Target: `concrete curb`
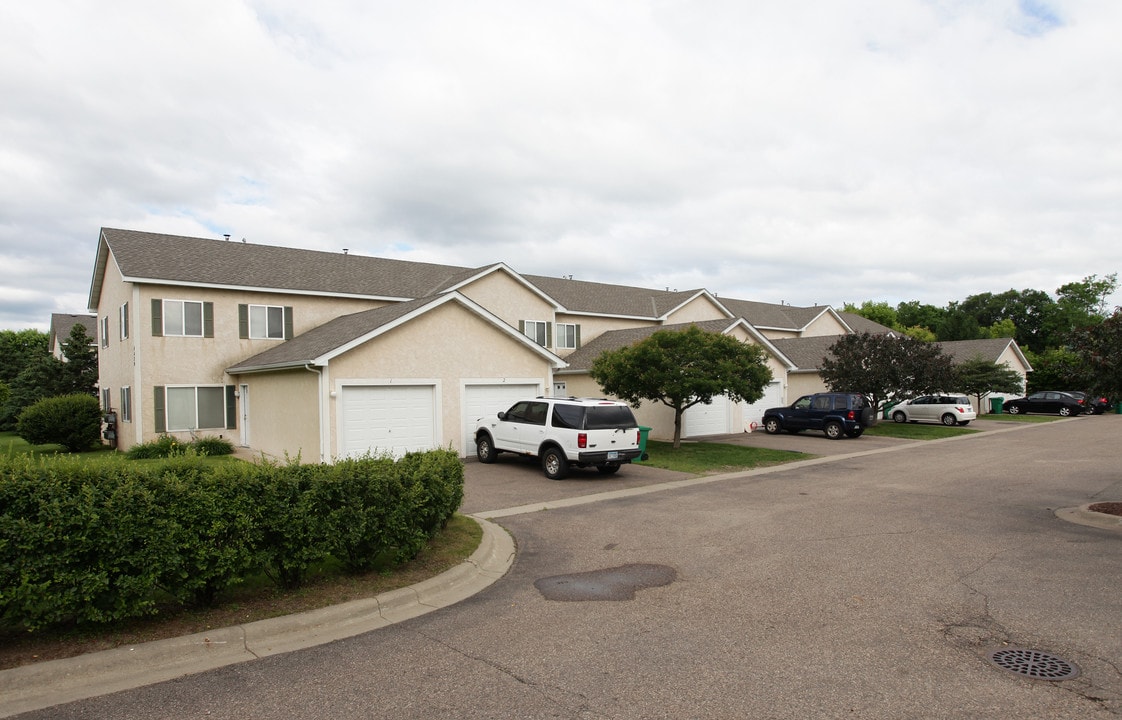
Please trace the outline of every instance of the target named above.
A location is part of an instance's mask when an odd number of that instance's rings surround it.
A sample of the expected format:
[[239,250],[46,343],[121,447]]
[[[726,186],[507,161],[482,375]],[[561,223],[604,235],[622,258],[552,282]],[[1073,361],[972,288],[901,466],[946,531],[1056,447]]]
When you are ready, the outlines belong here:
[[1090,511],[1089,507],[1095,503],[1090,503],[1077,507],[1054,510],[1054,514],[1060,519],[1075,523],[1098,528],[1122,532],[1122,516]]
[[199,633],[0,671],[0,697],[4,698],[0,713],[3,717],[160,682],[219,667],[309,647],[371,631],[448,606],[474,595],[504,576],[513,563],[515,548],[513,538],[501,526],[471,515],[484,531],[479,547],[467,560],[444,573],[416,585],[326,608]]

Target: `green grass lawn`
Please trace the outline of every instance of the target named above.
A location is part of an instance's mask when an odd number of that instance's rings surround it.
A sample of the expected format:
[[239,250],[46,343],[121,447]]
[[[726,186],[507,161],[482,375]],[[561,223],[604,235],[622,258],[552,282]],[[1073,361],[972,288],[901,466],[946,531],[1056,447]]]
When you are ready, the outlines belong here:
[[932,440],[976,433],[980,430],[960,426],[950,427],[939,424],[899,423],[882,419],[874,426],[866,429],[864,435],[878,437],[888,437],[913,440]]
[[[60,457],[79,458],[91,462],[129,462],[147,465],[165,462],[162,458],[153,459],[129,460],[124,453],[117,452],[107,446],[100,446],[85,452],[69,453],[60,445],[51,444],[45,445],[31,445],[13,432],[0,432],[0,457],[9,457],[19,455],[28,455],[42,457]],[[241,461],[230,455],[201,458],[203,462],[209,465]]]
[[647,444],[648,459],[637,464],[693,474],[724,472],[768,466],[806,459],[814,456],[803,453],[742,446],[720,443],[696,442],[684,442],[675,451],[672,442],[652,441]]

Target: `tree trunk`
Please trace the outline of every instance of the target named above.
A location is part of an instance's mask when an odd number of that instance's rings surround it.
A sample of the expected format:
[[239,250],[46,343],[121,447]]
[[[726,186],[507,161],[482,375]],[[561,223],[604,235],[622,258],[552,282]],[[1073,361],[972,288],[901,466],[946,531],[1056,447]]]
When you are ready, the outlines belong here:
[[681,430],[683,411],[679,408],[675,408],[674,429],[673,446],[674,450],[680,448],[681,436]]

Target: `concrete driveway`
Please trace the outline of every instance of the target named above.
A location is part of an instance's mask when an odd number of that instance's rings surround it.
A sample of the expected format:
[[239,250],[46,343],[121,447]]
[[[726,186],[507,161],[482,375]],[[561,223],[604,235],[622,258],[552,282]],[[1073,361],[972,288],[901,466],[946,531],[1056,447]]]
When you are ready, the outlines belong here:
[[[523,463],[469,464],[465,511],[496,518],[517,540],[517,559],[506,577],[459,604],[380,630],[333,643],[27,714],[26,718],[1090,718],[1122,717],[1122,532],[1069,523],[1054,512],[1098,500],[1122,500],[1122,416],[1098,416],[1038,425],[1013,425],[949,441],[826,440],[812,436],[785,438],[822,457],[790,466],[703,479],[629,466],[610,479],[591,474],[556,483]],[[1059,682],[1034,679],[991,664],[987,653],[1014,646],[1045,655],[1079,674]],[[739,442],[766,441],[755,433]]]

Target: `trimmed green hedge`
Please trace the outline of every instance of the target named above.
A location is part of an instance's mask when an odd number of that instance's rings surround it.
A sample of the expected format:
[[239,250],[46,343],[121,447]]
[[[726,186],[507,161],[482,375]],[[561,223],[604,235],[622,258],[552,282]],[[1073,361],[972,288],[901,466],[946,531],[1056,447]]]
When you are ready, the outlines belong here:
[[100,442],[101,424],[101,411],[98,399],[94,396],[82,394],[71,394],[43,399],[26,408],[20,413],[17,424],[17,433],[31,445],[61,444],[70,452],[81,452]]
[[252,574],[264,572],[283,588],[297,587],[314,564],[333,556],[354,572],[369,569],[384,561],[402,562],[413,558],[456,512],[463,498],[463,465],[453,451],[441,450],[410,454],[397,461],[387,458],[350,459],[331,465],[259,465],[241,462],[208,467],[191,455],[172,458],[157,466],[139,467],[125,460],[89,464],[73,458],[0,458],[0,626],[30,630],[67,623],[105,623],[152,614],[168,595],[184,604],[214,605],[228,588]]

